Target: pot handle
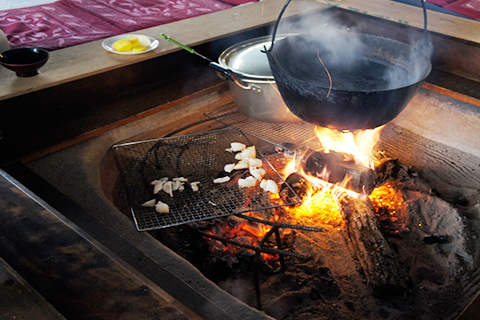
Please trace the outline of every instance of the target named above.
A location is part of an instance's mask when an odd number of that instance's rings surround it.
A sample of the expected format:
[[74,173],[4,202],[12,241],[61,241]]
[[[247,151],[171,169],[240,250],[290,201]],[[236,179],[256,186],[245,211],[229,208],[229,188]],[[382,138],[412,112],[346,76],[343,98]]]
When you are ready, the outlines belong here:
[[426,2],[425,0],[421,0],[422,8],[423,9],[424,21],[423,37],[421,39],[417,40],[415,44],[414,43],[414,48],[422,54],[429,59],[430,59],[431,56],[434,49],[433,44],[428,38],[427,22],[427,13]]
[[232,70],[223,67],[219,64],[211,60],[211,59],[200,54],[193,49],[181,43],[162,33],[161,36],[165,39],[187,51],[200,57],[208,61],[209,61],[209,65],[219,72],[221,74],[221,78],[227,79],[232,81],[236,84],[243,89],[248,90],[252,90],[255,92],[262,93],[262,88],[251,84],[245,84],[241,82]]
[[232,70],[225,68],[219,64],[215,62],[210,62],[210,64],[209,65],[221,74],[222,78],[225,78],[233,82],[237,85],[243,89],[247,90],[251,90],[255,92],[262,93],[263,89],[259,87],[252,84],[246,84],[244,83],[240,80],[238,78]]
[[265,50],[263,51],[262,49],[262,52],[271,52],[273,48],[276,34],[279,23],[284,12],[291,1],[292,0],[287,0],[278,16],[273,29],[272,36],[271,45],[269,49],[267,49],[264,47]]
[[[291,1],[292,0],[287,0],[279,14],[273,28],[272,37],[270,48],[262,50],[262,52],[266,53],[267,52],[271,52],[273,48],[277,30],[280,21],[284,13],[284,12]],[[427,15],[426,0],[420,0],[422,6],[424,19],[424,38],[421,40],[426,43],[427,43],[428,32],[427,29]]]

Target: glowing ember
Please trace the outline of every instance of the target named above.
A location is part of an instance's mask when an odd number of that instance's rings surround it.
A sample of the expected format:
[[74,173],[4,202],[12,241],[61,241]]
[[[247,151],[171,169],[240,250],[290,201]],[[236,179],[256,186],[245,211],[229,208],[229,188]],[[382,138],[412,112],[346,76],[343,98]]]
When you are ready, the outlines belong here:
[[[258,223],[252,222],[238,218],[232,218],[227,224],[214,227],[206,233],[223,238],[232,240],[236,242],[252,246],[257,246],[266,234],[271,230],[271,226]],[[222,255],[226,256],[238,253],[241,249],[239,246],[228,243],[224,244],[219,241],[213,240],[209,242],[211,251],[220,256]],[[266,260],[276,260],[276,256],[271,254],[261,253],[262,257]],[[264,219],[261,217],[256,215],[251,212],[247,213],[244,215],[253,216],[259,219]]]
[[319,191],[310,196],[297,208],[286,208],[286,211],[291,214],[294,219],[305,225],[315,225],[319,223],[331,225],[337,227],[343,225],[343,220],[338,209],[337,203],[330,189],[325,190],[327,191]]
[[389,184],[375,188],[374,190],[369,196],[372,203],[377,211],[381,208],[385,208],[389,210],[389,215],[394,215],[398,206],[403,204],[396,199],[397,194],[393,187]]
[[250,223],[246,221],[245,221],[240,224],[239,229],[245,231],[250,234],[254,237],[253,245],[257,245],[259,241],[259,239],[263,238],[270,230],[271,226],[260,224],[255,223]]

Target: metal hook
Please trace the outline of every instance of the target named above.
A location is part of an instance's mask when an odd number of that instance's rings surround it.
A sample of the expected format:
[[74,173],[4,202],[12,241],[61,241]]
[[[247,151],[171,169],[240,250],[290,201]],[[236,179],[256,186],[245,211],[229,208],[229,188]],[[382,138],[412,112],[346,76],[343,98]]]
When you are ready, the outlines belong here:
[[279,23],[284,12],[291,1],[292,0],[287,0],[282,9],[276,21],[272,34],[272,38],[271,45],[269,49],[267,49],[264,47],[265,50],[261,52],[267,53],[265,52],[271,52],[273,48],[276,34]]

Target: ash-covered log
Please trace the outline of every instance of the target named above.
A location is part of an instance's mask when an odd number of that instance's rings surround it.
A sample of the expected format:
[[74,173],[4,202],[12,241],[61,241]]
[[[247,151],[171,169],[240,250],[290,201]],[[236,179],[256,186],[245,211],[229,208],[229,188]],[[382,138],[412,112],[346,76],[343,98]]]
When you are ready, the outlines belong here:
[[385,182],[394,180],[398,177],[401,167],[400,163],[398,159],[394,159],[386,158],[377,165],[376,166],[374,171],[375,177],[375,187],[379,186],[385,183]]
[[408,288],[407,277],[399,266],[394,251],[382,234],[380,227],[380,223],[373,206],[368,198],[353,198],[345,194],[341,194],[338,199],[340,212],[345,222],[345,227],[342,231],[346,240],[347,245],[357,259],[365,276],[375,295],[380,297],[384,295],[403,294]]
[[360,193],[370,194],[374,189],[376,182],[376,177],[373,170],[350,161],[345,161],[343,154],[335,152],[324,153],[322,152],[312,152],[305,161],[304,170],[307,174],[321,178],[333,184],[346,183],[342,186],[350,190]]

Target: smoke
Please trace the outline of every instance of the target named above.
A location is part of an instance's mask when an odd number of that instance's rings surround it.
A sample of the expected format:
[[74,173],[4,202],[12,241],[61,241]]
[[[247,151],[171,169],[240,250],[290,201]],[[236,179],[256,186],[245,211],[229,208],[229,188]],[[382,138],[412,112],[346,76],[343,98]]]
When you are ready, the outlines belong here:
[[397,56],[395,59],[395,64],[390,68],[388,68],[385,77],[388,84],[387,89],[395,89],[411,85],[424,79],[428,74],[430,70],[430,58],[433,52],[433,44],[426,38],[421,38],[412,46],[408,45],[404,46],[402,42],[397,45]]
[[[306,15],[293,20],[282,20],[279,25],[277,35],[298,34],[302,35],[302,41],[292,49],[302,59],[294,59],[293,53],[289,57],[290,70],[299,69],[302,76],[314,72],[325,77],[325,69],[330,70],[332,77],[333,89],[361,91],[386,90],[401,88],[418,82],[428,75],[433,46],[426,38],[422,38],[413,45],[383,37],[365,35],[370,33],[368,27],[362,26],[361,21],[342,18],[334,11],[333,15],[319,14]],[[309,76],[310,80],[320,81],[320,77]],[[310,51],[309,55],[302,52],[306,50]],[[318,64],[320,58],[323,65]]]
[[341,25],[332,17],[322,15],[321,18],[312,15],[308,15],[294,21],[282,21],[279,26],[279,30],[277,34],[301,34],[307,42],[306,45],[310,48],[314,48],[322,54],[321,58],[328,61],[332,64],[340,66],[351,64],[358,60],[360,52],[364,51],[364,44],[359,37],[356,36],[355,27],[351,26]]

